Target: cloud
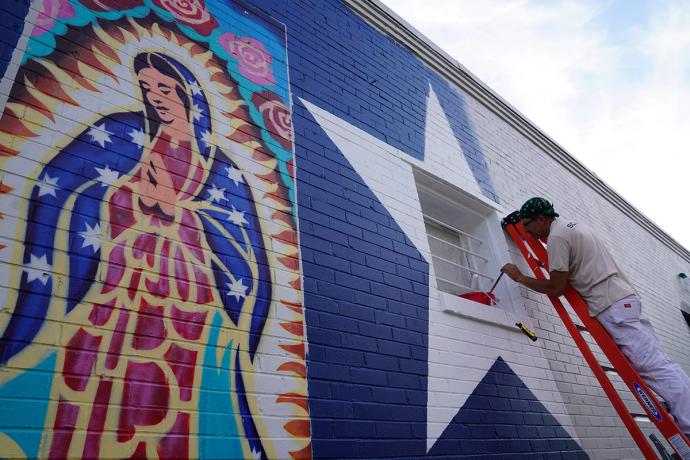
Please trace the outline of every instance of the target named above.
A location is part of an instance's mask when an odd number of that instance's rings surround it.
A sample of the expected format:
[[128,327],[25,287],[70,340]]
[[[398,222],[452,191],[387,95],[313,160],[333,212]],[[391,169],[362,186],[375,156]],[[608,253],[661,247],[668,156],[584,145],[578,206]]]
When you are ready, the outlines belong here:
[[571,2],[557,4],[533,4],[523,0],[485,0],[481,2],[470,0],[453,1],[431,0],[424,3],[429,6],[420,11],[417,0],[386,0],[387,4],[404,18],[413,18],[412,24],[536,123],[554,138],[563,138],[561,126],[567,125],[569,117],[564,109],[580,99],[584,90],[579,81],[593,78],[599,73],[609,71],[615,51],[605,46],[605,33],[592,22],[598,11],[597,7]]
[[685,152],[690,130],[685,126],[690,116],[690,4],[657,1],[651,11],[625,17],[615,8],[626,8],[625,2],[576,1],[550,2],[530,2],[526,0],[459,0],[455,1],[427,0],[422,10],[417,0],[383,0],[389,7],[456,59],[580,160],[680,242],[690,249],[690,233],[684,228],[689,222],[677,213],[687,192],[690,155]]
[[687,123],[690,118],[690,76],[687,57],[690,53],[690,5],[665,4],[654,12],[646,25],[628,36],[627,50],[615,69],[597,84],[594,98],[585,99],[585,105],[591,114],[589,122],[579,120],[581,139],[570,139],[572,153],[581,158],[632,203],[686,247],[690,249],[690,233],[687,228],[690,222],[681,211],[688,193],[688,173],[690,169],[690,156],[687,151],[689,137]]

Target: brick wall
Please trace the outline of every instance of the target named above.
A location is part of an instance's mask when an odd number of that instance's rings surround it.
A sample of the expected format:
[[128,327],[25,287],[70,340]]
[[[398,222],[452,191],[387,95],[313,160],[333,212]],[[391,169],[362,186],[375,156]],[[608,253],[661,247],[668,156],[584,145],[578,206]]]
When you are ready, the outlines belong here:
[[14,12],[25,27],[3,22],[16,30],[13,40],[18,46],[1,85],[7,100],[0,120],[2,163],[0,195],[0,285],[2,289],[0,352],[0,402],[4,416],[0,422],[1,458],[112,458],[135,457],[184,458],[303,458],[311,455],[305,355],[303,295],[298,246],[290,104],[284,27],[265,15],[234,4],[125,1],[44,1]]
[[[690,371],[690,335],[679,310],[684,294],[676,278],[687,263],[552,159],[498,116],[431,70],[409,52],[336,0],[205,2],[205,23],[174,2],[127,0],[115,13],[86,0],[72,4],[44,1],[54,9],[14,1],[2,6],[13,20],[3,22],[1,71],[5,116],[0,122],[4,150],[0,225],[5,230],[0,257],[4,308],[0,313],[3,367],[0,377],[0,406],[11,415],[0,422],[0,457],[95,453],[101,456],[184,454],[189,457],[326,458],[637,458],[641,456],[546,299],[503,280],[497,290],[501,303],[496,307],[450,302],[438,287],[416,187],[420,170],[452,188],[483,212],[493,252],[486,269],[496,272],[505,261],[520,259],[500,229],[499,219],[533,195],[550,196],[561,215],[588,221],[601,234],[644,298],[646,308],[668,353]],[[141,264],[133,253],[119,260],[113,247],[137,248],[142,234],[167,235],[161,221],[139,219],[131,241],[112,237],[114,189],[125,187],[166,209],[168,201],[140,185],[146,157],[126,132],[111,135],[122,139],[80,159],[116,171],[115,181],[71,192],[54,213],[55,258],[34,248],[50,246],[51,224],[32,211],[61,190],[52,175],[69,138],[106,145],[101,124],[121,113],[140,113],[147,100],[130,65],[135,55],[146,48],[181,62],[191,104],[209,116],[191,117],[198,156],[203,178],[192,205],[177,193],[172,209],[199,209],[197,232],[203,255],[191,264],[210,274],[195,284],[209,286],[209,302],[184,300],[180,269],[169,277],[175,293],[161,297],[153,284],[162,270],[148,268],[142,286],[122,283],[114,305],[104,291],[111,266],[133,274]],[[26,89],[27,66],[40,59],[57,64],[46,68],[77,106]],[[86,43],[99,47],[98,59],[116,78],[83,71],[94,92],[72,77],[77,70],[58,57],[87,53]],[[97,343],[125,343],[124,364],[107,367],[113,349]],[[69,215],[77,212],[95,218],[88,228],[72,228]],[[541,338],[533,344],[512,323],[522,320]],[[108,315],[109,309],[138,319],[124,328]],[[195,340],[179,332],[175,320],[202,330]],[[40,133],[43,146],[37,152],[23,128]],[[214,211],[237,227],[203,219]],[[35,220],[47,228],[37,232],[43,239],[27,236]],[[93,267],[92,275],[70,281],[82,266]],[[180,378],[185,368],[193,377],[190,393]],[[188,241],[182,233],[169,238],[174,248]],[[75,349],[82,367],[65,367]],[[139,117],[121,119],[122,126],[139,127]],[[159,269],[163,245],[150,253]],[[36,23],[50,32],[29,38]],[[146,409],[139,419],[130,409],[137,402]],[[89,298],[75,295],[87,279]],[[192,76],[209,104],[204,110]],[[245,50],[260,61],[242,60]],[[89,198],[97,212],[81,206]],[[149,350],[169,350],[159,358]],[[150,348],[135,346],[151,338]],[[90,235],[98,221],[103,231]],[[633,411],[637,403],[625,395]]]

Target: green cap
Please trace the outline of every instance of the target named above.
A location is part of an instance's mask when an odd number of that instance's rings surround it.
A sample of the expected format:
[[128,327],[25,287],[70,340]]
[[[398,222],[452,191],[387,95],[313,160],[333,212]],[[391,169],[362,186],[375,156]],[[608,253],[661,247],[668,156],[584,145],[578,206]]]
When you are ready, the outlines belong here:
[[560,215],[555,212],[552,204],[546,199],[539,197],[533,197],[526,201],[522,206],[519,212],[520,219],[531,219],[541,215],[547,217],[557,217]]

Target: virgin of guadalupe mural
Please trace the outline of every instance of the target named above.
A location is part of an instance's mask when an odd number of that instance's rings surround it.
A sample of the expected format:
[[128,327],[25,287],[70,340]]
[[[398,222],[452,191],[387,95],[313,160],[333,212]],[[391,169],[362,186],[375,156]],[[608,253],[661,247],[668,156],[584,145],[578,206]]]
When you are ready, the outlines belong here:
[[[17,370],[0,380],[0,396],[22,397],[22,388],[12,382],[28,379],[32,369],[51,370],[42,419],[40,441],[17,436],[6,430],[0,437],[0,457],[4,446],[31,458],[32,453],[49,458],[229,458],[310,457],[301,299],[293,209],[277,156],[266,141],[275,130],[261,124],[265,117],[242,96],[241,82],[232,77],[221,59],[168,24],[163,26],[143,7],[134,14],[102,22],[55,40],[55,51],[45,57],[25,60],[7,106],[0,127],[13,141],[2,145],[5,153],[3,191],[26,189],[26,198],[14,207],[26,210],[15,217],[16,241],[3,249],[21,270],[10,271],[7,313],[0,322],[0,366]],[[96,113],[86,108],[90,97],[114,108]],[[284,384],[267,396],[265,382],[278,376]],[[75,59],[69,48],[76,43],[88,50]]]

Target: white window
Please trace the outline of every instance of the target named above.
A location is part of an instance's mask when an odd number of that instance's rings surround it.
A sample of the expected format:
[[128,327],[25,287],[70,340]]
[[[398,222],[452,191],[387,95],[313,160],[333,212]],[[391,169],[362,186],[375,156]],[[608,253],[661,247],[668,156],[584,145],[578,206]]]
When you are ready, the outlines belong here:
[[[452,310],[457,306],[470,301],[464,299],[459,296],[472,292],[485,292],[489,290],[500,273],[500,268],[508,259],[508,250],[497,210],[482,200],[450,184],[423,171],[414,169],[415,179],[430,251],[429,257],[433,270],[442,306]],[[510,311],[514,310],[509,287],[511,282],[505,278],[496,288],[494,292],[499,301],[496,307]],[[477,307],[481,304],[471,302]]]
[[440,291],[458,295],[473,291],[487,290],[494,277],[485,272],[488,258],[481,254],[485,242],[479,237],[463,231],[428,214],[423,214],[438,287]]

